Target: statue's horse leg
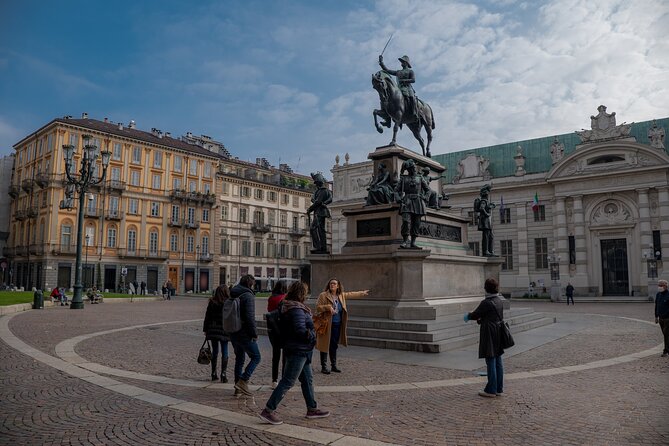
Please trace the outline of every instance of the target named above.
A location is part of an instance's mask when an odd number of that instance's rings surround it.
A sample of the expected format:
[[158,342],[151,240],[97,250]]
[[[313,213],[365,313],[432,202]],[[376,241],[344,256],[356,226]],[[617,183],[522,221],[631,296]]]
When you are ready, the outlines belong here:
[[[374,123],[376,128],[379,133],[383,133],[382,125],[383,126],[390,128],[391,122],[390,116],[383,110],[375,109],[373,112],[374,119]],[[379,123],[377,117],[383,118],[383,121]]]
[[420,133],[422,126],[420,120],[419,120],[408,124],[408,126],[412,132],[414,136],[418,141],[420,145],[422,150],[423,156],[426,156],[430,157],[429,152],[429,148],[426,155],[426,149],[424,141]]

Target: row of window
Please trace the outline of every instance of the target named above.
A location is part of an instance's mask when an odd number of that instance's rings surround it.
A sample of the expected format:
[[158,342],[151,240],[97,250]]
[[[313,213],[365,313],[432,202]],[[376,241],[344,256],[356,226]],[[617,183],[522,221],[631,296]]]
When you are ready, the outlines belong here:
[[[296,244],[280,243],[258,241],[244,240],[239,240],[237,254],[248,257],[288,258],[297,259],[302,258],[302,254],[307,255],[311,246],[305,243],[300,253],[300,245]],[[222,238],[220,242],[220,255],[230,255],[234,240],[227,238]]]
[[[535,269],[548,269],[548,238],[534,238]],[[504,271],[509,271],[514,269],[513,256],[513,240],[500,240],[499,256],[503,261],[501,269]],[[480,256],[480,242],[470,242],[469,245],[475,256]],[[570,249],[570,264],[571,260],[571,246]],[[575,253],[574,255],[574,264],[575,262]],[[573,239],[572,235],[569,239]]]
[[[252,223],[256,225],[265,225],[265,211],[261,209],[253,210],[253,218]],[[249,223],[249,209],[245,207],[240,207],[238,214],[239,222],[244,223]],[[276,219],[277,211],[272,209],[267,210],[267,224],[274,226],[276,225]],[[279,212],[279,226],[284,227],[288,227],[288,212]],[[229,220],[231,217],[228,205],[221,205],[221,220]],[[294,215],[292,217],[292,226],[295,230],[300,227],[300,219],[304,220],[304,216]]]
[[[264,200],[266,194],[268,202],[277,202],[277,191],[266,191],[260,188],[252,188],[248,186],[240,186],[239,191],[242,197],[250,198],[253,190],[253,199],[260,200]],[[281,205],[289,205],[291,195],[287,194],[281,194]],[[300,197],[297,195],[293,195],[293,206],[298,208]],[[228,193],[227,183],[224,183],[223,191],[224,195]]]
[[[533,210],[534,222],[542,222],[546,220],[546,216],[545,205],[540,205],[535,209]],[[508,224],[512,222],[511,217],[511,208],[506,207],[499,210],[500,214],[500,224]],[[478,226],[478,214],[473,211],[468,212],[468,217],[470,220],[470,225]]]
[[[198,252],[204,254],[209,254],[209,235],[202,235],[200,238],[200,243],[196,245],[196,237],[192,234],[187,234],[184,241],[185,245],[185,252],[192,253]],[[107,235],[105,245],[108,248],[117,248],[117,229],[114,225],[107,227]],[[127,232],[127,237],[126,250],[134,253],[137,249],[137,229],[129,229]],[[72,226],[64,223],[61,227],[61,245],[70,246],[72,242]],[[157,253],[159,249],[159,234],[157,230],[153,230],[149,232],[149,252]],[[84,244],[87,246],[96,246],[96,227],[88,226],[85,230],[85,239]],[[180,236],[176,233],[171,233],[169,238],[170,252],[177,252],[181,251]]]

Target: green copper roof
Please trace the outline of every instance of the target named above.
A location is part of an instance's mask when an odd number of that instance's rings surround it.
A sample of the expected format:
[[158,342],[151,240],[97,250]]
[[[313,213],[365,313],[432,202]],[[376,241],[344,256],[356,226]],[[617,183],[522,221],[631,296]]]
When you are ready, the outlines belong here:
[[[550,154],[550,147],[554,139],[554,135],[540,138],[525,140],[437,155],[433,155],[432,159],[447,167],[447,182],[451,182],[453,178],[457,173],[457,168],[459,161],[471,153],[482,156],[490,160],[489,170],[493,178],[513,176],[516,169],[514,158],[519,144],[522,148],[522,152],[525,157],[525,169],[528,174],[544,172],[548,172],[552,166],[552,160]],[[638,143],[650,145],[647,134],[652,124],[652,120],[632,124],[630,135],[634,137]],[[576,145],[581,144],[579,136],[573,132],[556,136],[558,140],[565,146],[565,156],[574,152]],[[669,137],[669,118],[656,119],[658,127],[663,127],[668,137]],[[665,136],[665,150],[667,150],[669,139]]]

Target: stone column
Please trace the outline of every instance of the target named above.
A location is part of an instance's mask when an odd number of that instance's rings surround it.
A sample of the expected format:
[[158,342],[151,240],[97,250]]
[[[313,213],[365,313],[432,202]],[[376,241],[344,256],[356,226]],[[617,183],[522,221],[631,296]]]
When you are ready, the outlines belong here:
[[588,291],[589,283],[587,265],[587,252],[585,232],[585,226],[583,206],[583,195],[573,196],[574,230],[576,262],[576,274],[574,286],[581,288],[581,292]]
[[666,274],[667,268],[664,268],[664,263],[665,259],[669,259],[669,186],[657,187],[658,193],[658,200],[660,219],[660,223],[661,245],[663,260],[658,263],[658,271],[661,263],[662,265],[662,278],[666,278]]
[[527,205],[524,201],[516,204],[516,218],[518,257],[518,270],[516,287],[520,289],[527,290],[529,285],[529,261],[528,252],[529,248],[528,244],[527,221]]
[[553,200],[555,205],[554,212],[554,230],[556,255],[560,257],[559,268],[560,279],[553,284],[551,292],[551,299],[560,300],[561,294],[561,281],[569,274],[569,263],[568,240],[565,201],[565,197],[557,197]]
[[643,256],[644,253],[649,256],[653,256],[652,241],[652,233],[648,189],[637,189],[637,199],[639,214],[639,224],[640,246],[639,254],[643,257],[639,259],[633,259],[634,262],[642,261],[641,276],[638,283],[647,285],[648,293],[651,293],[655,279],[648,279],[648,265]]

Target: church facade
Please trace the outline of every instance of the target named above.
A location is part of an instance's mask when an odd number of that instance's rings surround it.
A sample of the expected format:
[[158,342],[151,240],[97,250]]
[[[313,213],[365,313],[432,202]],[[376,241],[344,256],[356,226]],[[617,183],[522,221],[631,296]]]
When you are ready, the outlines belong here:
[[[467,247],[473,255],[480,255],[481,234],[478,230],[474,202],[484,184],[491,186],[491,199],[496,206],[493,213],[494,253],[503,259],[500,277],[501,291],[515,297],[527,294],[550,295],[554,299],[560,299],[568,282],[574,286],[576,296],[624,296],[642,299],[655,295],[657,278],[669,278],[669,270],[663,266],[663,255],[669,255],[669,155],[664,137],[669,125],[669,118],[626,124],[616,124],[616,113],[607,113],[605,106],[600,106],[590,120],[589,130],[437,155],[431,158],[448,168],[441,184],[430,183],[443,197],[442,211],[468,218]],[[347,156],[341,165],[338,158],[333,168],[334,200],[332,207],[332,252],[339,252],[346,239],[346,222],[342,215],[343,210],[365,199],[373,171],[372,161],[351,163]]]

